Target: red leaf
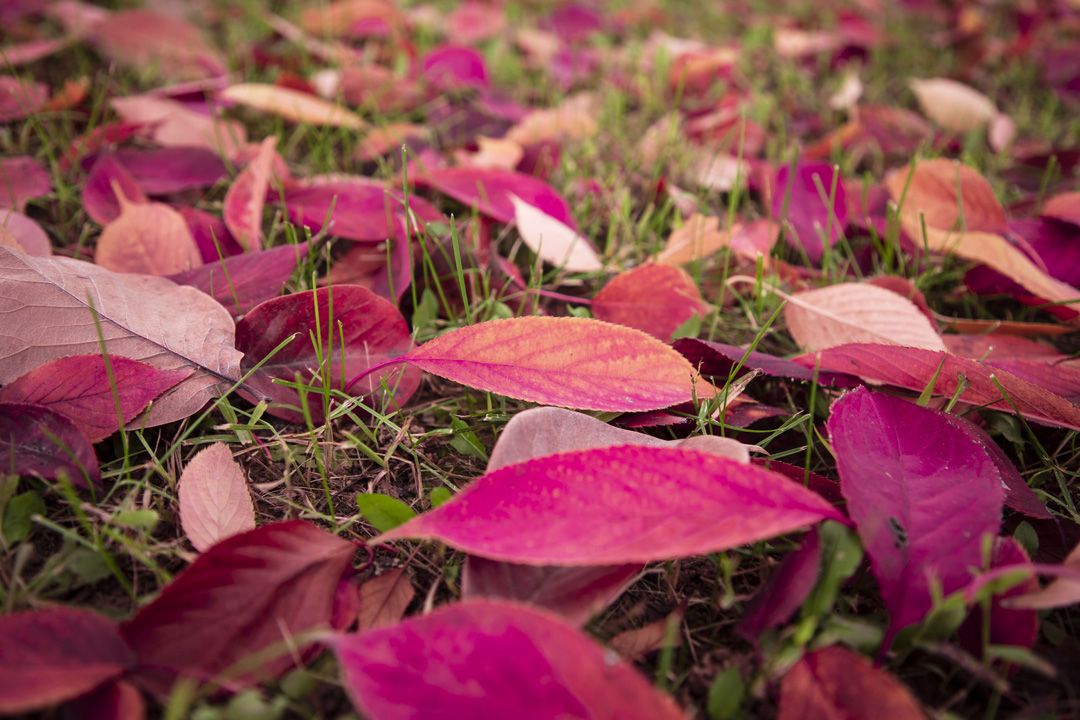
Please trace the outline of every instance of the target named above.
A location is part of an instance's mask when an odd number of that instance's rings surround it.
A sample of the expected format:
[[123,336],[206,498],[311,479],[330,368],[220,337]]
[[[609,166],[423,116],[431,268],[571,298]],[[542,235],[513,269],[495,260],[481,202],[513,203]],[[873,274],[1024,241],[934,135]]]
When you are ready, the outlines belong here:
[[549,185],[532,177],[515,172],[488,168],[457,167],[427,171],[416,178],[416,184],[432,187],[471,208],[475,206],[480,213],[505,224],[514,223],[515,211],[510,195],[516,196],[529,205],[536,208],[574,230],[577,226],[566,201]]
[[[355,377],[381,362],[402,356],[412,344],[408,328],[402,316],[392,304],[360,286],[341,285],[268,300],[252,310],[238,323],[236,346],[245,354],[240,368],[246,373],[287,338],[298,332],[296,338],[264,364],[249,380],[250,385],[279,403],[299,408],[299,391],[271,382],[276,377],[293,383],[298,372],[302,381],[311,383],[321,365],[311,338],[318,327],[323,349],[332,355],[326,375],[335,389],[342,389],[341,380]],[[394,391],[394,400],[399,406],[404,404],[418,387],[419,373],[408,367],[368,376],[352,393],[366,395],[380,389],[382,380]],[[321,394],[309,392],[309,406],[314,422],[321,423],[324,416]],[[297,408],[271,406],[269,412],[296,423],[305,417]]]
[[0,389],[0,402],[29,403],[47,407],[72,421],[92,444],[110,436],[121,427],[117,404],[125,425],[143,411],[151,401],[189,376],[190,370],[160,370],[149,365],[120,356],[109,357],[113,377],[111,381],[102,355],[77,355],[53,361],[28,372]]
[[626,662],[616,662],[590,638],[551,616],[522,606],[484,601],[456,604],[392,627],[338,637],[331,643],[342,667],[344,682],[360,711],[372,720],[402,720],[428,715],[434,707],[445,717],[535,720],[551,718],[619,718],[623,720],[682,720],[683,714],[668,697],[660,694]]
[[[121,626],[121,632],[140,661],[134,679],[159,698],[167,698],[175,680],[185,676],[204,683],[214,681],[232,688],[249,686],[260,679],[274,678],[295,665],[291,651],[309,649],[312,640],[299,635],[330,627],[336,590],[344,574],[350,570],[355,545],[300,520],[271,524],[224,540],[202,554],[152,601]],[[240,675],[226,678],[225,671],[261,652],[258,665]]]
[[48,408],[31,404],[0,402],[0,467],[17,475],[36,475],[48,479],[57,479],[64,473],[75,486],[87,487],[86,476],[94,483],[100,482],[100,474],[93,446],[72,421]]
[[0,714],[16,714],[46,708],[90,691],[106,682],[119,677],[133,665],[133,656],[112,621],[96,613],[73,609],[54,609],[18,613],[0,617]]
[[703,317],[708,310],[693,279],[681,268],[665,265],[647,264],[614,277],[593,299],[593,312],[597,319],[638,329],[664,342],[668,342],[675,330],[692,317]]
[[904,399],[859,389],[834,402],[827,426],[848,511],[864,544],[891,618],[885,645],[903,628],[920,621],[932,607],[931,577],[946,595],[969,584],[972,569],[981,566],[983,537],[996,537],[1000,529],[1004,492],[1000,474],[983,447],[964,432],[950,415],[920,407]]
[[171,148],[126,148],[117,150],[115,156],[148,195],[166,195],[213,185],[226,175],[225,164],[218,155],[203,148],[191,147],[175,147]]
[[757,639],[762,633],[777,627],[788,621],[805,600],[816,584],[821,562],[821,547],[819,535],[816,528],[805,534],[799,547],[786,555],[781,563],[772,573],[768,580],[749,603],[737,629],[738,634],[749,640]]
[[[989,634],[989,644],[1018,646],[1030,649],[1038,638],[1039,626],[1039,615],[1034,609],[1015,609],[1006,607],[1005,602],[1010,598],[1041,590],[1037,578],[1033,576],[1002,593],[994,595],[990,605]],[[976,605],[958,630],[959,639],[966,650],[975,657],[982,657],[984,652],[983,641],[984,615],[982,606]],[[1012,536],[995,538],[994,548],[989,570],[1003,567],[1027,564],[1031,561],[1023,549]]]
[[260,303],[278,296],[286,283],[309,250],[308,243],[296,245],[285,245],[266,250],[249,252],[205,264],[197,268],[169,276],[177,284],[195,287],[215,299],[236,317],[247,313]]
[[663,408],[700,397],[712,397],[715,392],[677,351],[639,331],[584,318],[525,317],[491,321],[454,330],[430,341],[400,358],[426,371],[475,388],[533,402],[585,409],[619,411],[641,411]]
[[839,720],[843,718],[873,718],[877,720],[925,720],[926,716],[911,693],[898,679],[884,671],[875,668],[862,656],[841,646],[835,645],[806,654],[783,678],[777,720]]
[[364,632],[371,629],[395,624],[400,621],[415,595],[415,589],[402,568],[396,568],[386,572],[361,584],[359,590],[359,603],[358,632]]
[[264,139],[260,145],[258,153],[232,183],[225,197],[223,215],[224,222],[235,239],[248,251],[261,250],[262,238],[262,227],[264,200],[270,185],[276,152],[277,136],[272,136]]
[[865,381],[886,384],[921,393],[938,376],[933,385],[933,395],[951,398],[957,393],[960,374],[971,384],[959,397],[961,401],[976,406],[985,406],[1006,412],[1013,412],[1013,408],[995,384],[995,377],[1022,416],[1044,424],[1080,430],[1080,407],[1010,373],[985,364],[944,353],[914,348],[872,344],[850,344],[827,349],[812,356],[801,356],[794,361],[811,368],[818,361],[820,369],[856,375]]
[[180,478],[178,493],[180,523],[186,535],[196,549],[203,552],[226,538],[255,528],[255,514],[243,469],[233,458],[227,446],[221,443],[215,443],[199,452],[189,460]]
[[1080,401],[1080,365],[1063,354],[1046,345],[1024,338],[1012,336],[956,335],[944,335],[943,339],[950,352],[1003,370],[1059,396],[1075,404]]
[[145,701],[142,693],[131,684],[121,681],[116,681],[100,687],[96,690],[69,702],[64,708],[66,716],[83,720],[145,720]]
[[[672,345],[705,375],[726,378],[738,363],[742,365],[738,374],[742,375],[751,370],[759,370],[766,376],[786,378],[807,382],[815,381],[814,370],[782,358],[729,345],[693,338],[681,338]],[[850,375],[818,371],[816,381],[820,384],[846,388],[858,386],[858,381]]]
[[677,558],[728,549],[813,525],[826,518],[844,522],[843,516],[817,495],[770,471],[704,452],[681,449],[620,446],[544,457],[502,468],[475,480],[447,503],[380,536],[379,541],[408,538],[438,539],[467,552],[498,560],[537,565],[603,565]]

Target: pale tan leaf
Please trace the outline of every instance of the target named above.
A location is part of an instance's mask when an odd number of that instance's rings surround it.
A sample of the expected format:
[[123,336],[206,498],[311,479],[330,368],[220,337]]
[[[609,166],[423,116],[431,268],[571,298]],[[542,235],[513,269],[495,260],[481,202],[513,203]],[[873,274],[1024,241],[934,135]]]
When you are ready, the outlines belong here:
[[925,79],[911,78],[909,84],[923,113],[934,122],[946,130],[962,133],[973,131],[984,126],[992,120],[997,111],[993,103],[988,97],[967,85],[945,78],[935,78]]
[[1017,128],[1015,122],[1007,115],[1003,113],[996,113],[991,120],[988,129],[988,142],[993,150],[999,153],[1005,150],[1013,141],[1017,132]]
[[235,327],[229,312],[211,297],[193,287],[176,285],[171,280],[143,275],[114,273],[91,263],[60,257],[31,257],[0,246],[0,279],[6,289],[0,298],[4,324],[0,337],[0,384],[5,384],[48,362],[72,355],[102,353],[93,312],[98,313],[106,352],[147,363],[164,370],[192,370],[191,375],[153,402],[146,418],[147,427],[187,418],[230,387],[238,379],[241,353],[234,348]]
[[830,97],[828,103],[831,108],[835,110],[849,110],[855,107],[863,92],[864,88],[857,71],[849,70],[844,76],[840,86]]
[[[685,609],[684,605],[678,608],[667,617],[660,619],[642,627],[622,632],[611,639],[609,643],[618,653],[628,660],[637,661],[642,659],[651,652],[670,646],[678,648],[681,644],[681,636],[677,628],[682,621]],[[669,630],[673,624],[677,626]]]
[[769,266],[769,252],[779,233],[779,224],[771,221],[755,221],[745,224],[736,223],[730,230],[720,230],[718,217],[693,214],[683,226],[673,231],[668,240],[666,247],[656,256],[656,262],[671,265],[683,265],[709,257],[726,246],[739,258],[755,263],[758,257],[762,255],[765,267]]
[[526,146],[548,141],[557,141],[565,138],[578,139],[595,135],[598,128],[596,118],[599,114],[598,99],[595,94],[582,92],[569,98],[557,107],[548,109],[536,109],[508,131],[506,138]]
[[243,469],[233,458],[227,446],[222,443],[214,443],[196,454],[187,464],[180,477],[178,495],[180,524],[191,543],[200,553],[227,537],[254,529],[256,525],[254,508]]
[[843,283],[824,288],[802,292],[789,297],[784,312],[788,328],[798,345],[805,351],[815,351],[850,343],[876,343],[893,344],[935,350],[946,350],[945,345],[927,318],[914,303],[891,291],[865,283]]
[[309,124],[319,126],[330,126],[358,130],[365,128],[365,124],[357,115],[346,109],[315,96],[293,89],[269,84],[251,83],[239,83],[226,88],[219,93],[220,99],[234,102],[259,111],[277,115],[292,122]]
[[551,264],[571,272],[592,272],[604,270],[604,266],[586,239],[558,220],[511,194],[510,198],[515,210],[515,222],[523,241],[538,257]]
[[22,253],[26,252],[14,234],[4,226],[0,225],[0,246],[8,247]]
[[475,153],[460,151],[456,154],[460,164],[468,165],[473,167],[494,168],[505,170],[514,170],[524,155],[524,149],[517,141],[506,138],[491,138],[477,135],[475,139],[479,150]]
[[121,209],[119,217],[105,226],[98,240],[95,252],[95,261],[99,266],[118,273],[137,273],[156,276],[165,276],[185,271],[203,265],[203,260],[200,251],[183,216],[171,207],[162,203],[135,203],[127,200],[116,186]]
[[364,582],[359,589],[360,605],[358,619],[358,631],[362,632],[375,628],[395,624],[400,621],[415,594],[414,588],[403,568],[395,568]]

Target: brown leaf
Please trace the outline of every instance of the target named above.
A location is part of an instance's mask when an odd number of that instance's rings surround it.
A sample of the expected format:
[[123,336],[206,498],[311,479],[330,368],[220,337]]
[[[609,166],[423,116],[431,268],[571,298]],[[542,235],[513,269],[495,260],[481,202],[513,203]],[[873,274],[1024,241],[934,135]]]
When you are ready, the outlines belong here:
[[114,273],[89,263],[65,258],[37,258],[0,247],[0,279],[12,289],[3,300],[5,327],[0,337],[0,383],[7,383],[36,367],[64,356],[101,353],[91,305],[98,315],[108,353],[142,361],[163,370],[193,370],[191,375],[153,403],[145,419],[148,427],[187,418],[238,380],[241,353],[234,349],[234,326],[228,312],[214,300],[198,290],[155,277]]
[[395,568],[365,582],[359,587],[360,605],[358,621],[358,631],[362,632],[378,627],[396,624],[404,615],[405,611],[415,595],[415,591],[403,568]]
[[176,210],[162,203],[131,203],[118,190],[117,195],[121,209],[120,216],[105,226],[98,240],[94,259],[99,266],[118,273],[137,273],[156,276],[163,276],[186,271],[203,264],[202,256],[185,220]]
[[784,311],[789,330],[799,346],[805,350],[820,350],[849,343],[886,343],[918,347],[933,350],[944,350],[945,346],[928,319],[914,303],[891,291],[866,283],[843,283],[824,288],[798,293],[790,297]]
[[952,132],[965,133],[981,128],[991,121],[997,112],[993,102],[985,95],[964,84],[945,78],[918,79],[913,77],[909,82],[909,86],[915,95],[920,108],[927,117],[943,128]]
[[678,631],[670,633],[669,628],[672,623],[681,624],[685,610],[685,603],[668,616],[639,628],[625,631],[612,638],[608,644],[627,660],[634,661],[640,660],[650,653],[668,646],[679,647],[681,643],[681,636]]
[[300,91],[275,85],[255,83],[239,83],[226,88],[219,93],[220,99],[237,103],[256,110],[273,114],[295,123],[304,123],[319,126],[330,126],[358,130],[366,128],[364,122],[355,114],[339,105],[335,105],[320,98]]
[[246,478],[242,468],[233,458],[227,446],[222,443],[213,443],[189,460],[180,477],[178,492],[180,523],[191,544],[201,552],[228,537],[256,528],[254,508],[249,493]]

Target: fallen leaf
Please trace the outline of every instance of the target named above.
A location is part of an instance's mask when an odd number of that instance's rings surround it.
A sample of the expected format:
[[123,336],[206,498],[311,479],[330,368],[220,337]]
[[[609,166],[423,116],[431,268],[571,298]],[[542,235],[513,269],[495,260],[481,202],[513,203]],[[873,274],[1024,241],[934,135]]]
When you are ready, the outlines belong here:
[[824,519],[842,519],[842,515],[814,493],[770,471],[696,450],[622,446],[572,452],[539,458],[493,471],[474,481],[446,503],[378,537],[376,543],[405,538],[437,539],[464,551],[492,559],[536,565],[606,565],[683,557],[728,549],[809,526]]
[[817,371],[786,359],[729,345],[692,338],[682,338],[673,343],[673,347],[704,375],[726,379],[739,366],[739,372],[734,376],[739,377],[751,371],[759,371],[765,375],[796,380],[840,387],[857,387],[858,380],[846,374]]
[[[70,355],[102,352],[93,315],[98,312],[106,353],[148,363],[161,370],[193,372],[154,403],[144,421],[150,427],[186,418],[196,412],[239,378],[240,352],[234,349],[234,328],[228,313],[215,300],[193,288],[179,286],[164,278],[114,273],[89,263],[63,258],[34,258],[0,247],[0,277],[14,289],[5,304],[6,332],[0,339],[0,383],[7,383],[45,363]],[[58,345],[48,340],[54,333],[62,335],[64,342]]]
[[231,234],[247,252],[260,250],[262,246],[262,232],[263,208],[266,195],[270,187],[271,176],[275,159],[277,140],[276,136],[269,136],[261,143],[257,154],[231,184],[224,200],[223,219]]
[[505,224],[514,223],[516,210],[510,196],[515,196],[522,201],[573,230],[577,227],[567,202],[549,185],[532,177],[519,173],[501,170],[463,167],[427,170],[414,179],[418,185],[429,186],[449,196],[470,208],[476,207],[478,212]]
[[434,88],[440,91],[452,91],[464,89],[487,89],[490,84],[489,75],[483,55],[471,47],[447,43],[436,47],[427,52],[420,60],[417,74],[424,79]]
[[993,102],[985,95],[966,85],[947,78],[933,78],[925,79],[911,78],[908,84],[915,96],[921,110],[928,118],[943,128],[952,132],[965,133],[984,127],[993,119],[997,112]]
[[479,43],[502,34],[506,26],[505,9],[501,6],[494,6],[474,0],[467,0],[452,11],[446,19],[446,33],[454,42],[468,44]]
[[560,142],[567,139],[578,139],[594,136],[598,130],[598,99],[595,94],[582,92],[569,97],[554,108],[540,108],[532,110],[527,116],[508,131],[506,137],[524,146],[533,145],[548,141]]
[[212,297],[232,313],[234,317],[243,315],[262,302],[278,296],[286,283],[309,252],[308,243],[298,245],[285,245],[270,249],[246,253],[205,264],[197,268],[169,276],[175,283],[194,287]]
[[394,30],[402,30],[408,21],[402,11],[394,4],[386,0],[337,0],[301,11],[299,24],[307,32],[320,36],[339,36],[347,34],[361,21],[373,19],[383,22]]
[[[976,604],[957,632],[962,646],[975,657],[983,657],[985,650],[985,644],[1032,648],[1039,635],[1039,615],[1034,609],[1010,607],[1006,605],[1010,600],[1040,590],[1038,580],[1033,576],[1001,593],[995,593],[989,605],[989,619],[984,612],[984,606]],[[1030,564],[1030,559],[1020,544],[1013,537],[999,537],[995,539],[988,570],[1005,567]],[[988,628],[989,632],[984,644],[984,627]],[[1061,578],[1054,582],[1068,581]]]
[[672,637],[669,630],[671,623],[675,623],[676,627],[682,624],[684,613],[684,608],[679,608],[669,616],[650,623],[642,627],[624,631],[611,638],[608,644],[625,659],[632,662],[643,660],[648,654],[669,647],[681,647],[681,633],[676,632]]
[[101,267],[116,273],[136,273],[155,276],[164,276],[192,269],[203,264],[202,256],[183,216],[170,207],[161,203],[137,203],[129,201],[121,194],[118,198],[120,205],[120,215],[103,228],[95,249],[95,263]]
[[49,708],[63,701],[77,697],[121,676],[132,667],[134,658],[112,621],[96,613],[77,609],[57,608],[16,613],[0,616],[0,713],[14,715]]
[[120,148],[115,153],[115,157],[148,195],[168,195],[194,189],[212,186],[227,175],[226,165],[218,155],[204,148],[194,147],[164,147],[160,148]]
[[1076,225],[1080,225],[1080,191],[1074,191],[1057,194],[1050,198],[1043,204],[1040,215]]
[[920,407],[901,398],[858,389],[834,402],[827,426],[848,511],[864,544],[891,619],[883,647],[887,647],[898,631],[922,620],[933,606],[930,583],[936,582],[945,596],[968,585],[972,568],[981,567],[984,536],[997,537],[1005,494],[1001,476],[989,455],[947,414]]
[[690,274],[680,268],[661,264],[646,264],[616,276],[594,297],[592,309],[595,317],[600,320],[638,329],[666,343],[675,331],[692,317],[703,318],[709,310]]
[[798,548],[788,553],[748,604],[736,630],[741,637],[754,641],[763,633],[778,627],[787,622],[804,602],[816,585],[822,557],[820,537],[815,527],[805,534]]
[[146,703],[142,693],[129,682],[118,680],[106,684],[91,692],[66,703],[63,711],[82,720],[146,720]]
[[[236,348],[244,353],[240,369],[246,373],[266,359],[248,380],[251,387],[269,397],[273,403],[267,411],[290,422],[303,422],[305,417],[300,408],[300,396],[297,390],[272,382],[276,378],[294,383],[298,376],[302,382],[321,387],[324,378],[331,389],[342,390],[342,379],[352,378],[381,363],[404,355],[412,343],[405,320],[390,302],[359,286],[340,285],[267,300],[248,312],[236,326]],[[352,393],[366,396],[381,389],[383,381],[393,392],[393,402],[401,407],[418,388],[420,373],[407,367],[367,377]],[[321,391],[308,391],[308,409],[315,424],[323,423],[325,409]],[[313,336],[329,356],[329,363],[322,363]],[[267,359],[271,352],[282,342],[295,335],[293,341]]]
[[91,168],[80,190],[82,206],[90,218],[101,225],[107,225],[120,217],[121,213],[120,197],[124,197],[130,204],[142,204],[150,202],[142,188],[128,170],[119,161],[113,153],[103,152],[98,157]]
[[0,229],[5,231],[5,236],[9,238],[8,242],[1,244],[32,256],[45,257],[51,255],[51,244],[48,236],[38,223],[24,214],[11,210],[0,210]]
[[[829,349],[795,359],[801,364],[812,368],[816,362],[821,369],[858,376],[865,381],[891,385],[920,393],[932,385],[932,395],[948,398],[958,397],[962,402],[1005,412],[1017,412],[1027,418],[1043,424],[1080,430],[1080,407],[1005,371],[952,355],[915,348],[869,344],[852,344]],[[963,393],[958,393],[961,375],[970,384]],[[1005,399],[995,380],[1007,393],[1009,400]]]
[[875,667],[860,655],[838,644],[805,654],[782,679],[777,719],[782,720],[836,720],[840,718],[874,718],[878,720],[925,720],[926,716],[919,703],[905,686],[894,676]]
[[63,475],[75,486],[85,488],[100,482],[100,473],[97,460],[92,444],[71,420],[44,406],[10,402],[0,402],[0,466],[16,475],[37,476],[47,479],[58,479]]
[[[911,227],[919,227],[923,218],[927,226],[941,230],[957,229],[993,233],[1005,232],[1008,228],[1005,212],[988,181],[974,169],[957,161],[940,158],[921,161],[890,173],[883,182],[893,201],[899,205],[902,201],[901,213],[919,221]],[[910,233],[916,244],[920,244],[921,232]]]
[[114,12],[93,27],[91,35],[94,46],[110,60],[140,73],[150,72],[175,80],[188,80],[205,78],[225,73],[226,62],[221,53],[207,43],[199,29],[181,18],[140,8]]
[[626,720],[681,720],[684,716],[671,699],[657,691],[626,662],[614,662],[597,643],[553,616],[524,606],[486,601],[471,601],[437,609],[433,613],[392,626],[358,634],[340,635],[329,642],[342,668],[343,682],[358,709],[372,720],[394,720],[420,716],[435,707],[448,716],[468,718],[622,718]]
[[524,149],[515,141],[505,138],[489,138],[479,134],[475,139],[478,149],[475,153],[459,151],[454,154],[459,163],[478,168],[494,168],[506,170],[512,170],[518,166],[524,155]]
[[659,409],[697,398],[712,397],[717,390],[702,379],[687,361],[670,347],[637,330],[583,318],[525,317],[484,322],[445,333],[398,358],[423,370],[467,386],[533,402],[592,410],[637,411]]
[[58,359],[36,368],[0,388],[0,401],[44,406],[72,421],[91,443],[100,442],[134,419],[154,399],[189,376],[190,370],[167,371],[120,356],[110,357],[107,368],[104,356],[98,354],[72,356]]
[[360,130],[366,127],[360,117],[339,105],[334,104],[313,95],[276,85],[255,83],[239,83],[228,86],[218,93],[218,98],[224,101],[237,103],[258,111],[273,114],[295,123],[336,127],[352,130]]
[[115,97],[110,100],[111,108],[126,122],[148,127],[152,139],[159,144],[168,147],[199,147],[230,157],[246,144],[246,131],[243,125],[237,121],[224,119],[214,107],[209,114],[202,114],[175,100],[143,95],[139,96]]
[[656,263],[670,265],[683,265],[710,257],[722,248],[730,248],[736,257],[753,262],[761,257],[765,267],[769,266],[769,253],[776,240],[779,230],[779,224],[771,221],[758,221],[745,225],[737,224],[729,230],[720,231],[718,217],[694,214],[679,228],[673,231],[669,237],[665,249],[656,256]]
[[68,35],[64,37],[34,40],[11,44],[0,47],[0,55],[3,59],[5,66],[14,68],[33,63],[56,54],[77,42],[79,38],[74,35]]
[[945,350],[944,343],[927,318],[912,302],[892,292],[868,283],[841,283],[827,287],[797,293],[789,297],[784,309],[785,321],[795,341],[804,351],[819,350],[851,343],[888,343],[923,348],[930,350]]
[[835,244],[847,226],[847,202],[844,182],[837,169],[830,165],[821,163],[805,163],[792,167],[788,165],[781,166],[775,176],[771,199],[771,211],[774,218],[787,220],[795,234],[788,233],[785,237],[789,245],[805,252],[811,264],[816,265],[821,262],[827,249]]
[[209,548],[121,627],[121,633],[138,659],[139,667],[132,677],[137,683],[162,700],[168,699],[175,681],[186,677],[196,682],[237,689],[275,678],[296,665],[296,658],[311,647],[313,631],[331,629],[335,592],[343,576],[350,571],[356,545],[305,522],[294,521],[273,523],[227,539]]
[[[1058,577],[1043,588],[1034,587],[1019,595],[1009,597],[1003,605],[1008,608],[1038,610],[1072,606],[1080,602],[1080,580],[1070,577]],[[1076,545],[1062,563],[1063,567],[1080,572],[1080,545]]]
[[538,257],[551,264],[568,272],[595,272],[603,270],[603,263],[589,244],[588,240],[569,227],[538,208],[525,202],[510,192],[509,197],[514,209],[514,221],[522,240]]
[[24,211],[27,202],[44,196],[52,191],[52,181],[48,173],[32,158],[24,156],[0,158],[0,209],[13,208],[20,212]]
[[215,443],[199,452],[187,462],[179,481],[178,495],[180,524],[192,545],[202,553],[223,539],[255,529],[255,515],[244,472],[224,443]]
[[[280,200],[295,224],[310,228],[313,234],[325,230],[330,235],[367,243],[381,242],[395,236],[398,218],[405,218],[405,197],[401,192],[369,179],[347,177],[341,179],[297,184],[283,189]],[[408,207],[413,220],[410,224],[416,233],[416,223],[445,222],[446,218],[428,202],[411,194],[408,198]]]
[[357,631],[364,632],[376,628],[394,625],[400,621],[415,595],[415,590],[403,568],[394,568],[362,583],[359,588],[359,613]]
[[14,76],[0,76],[0,123],[6,123],[25,118],[41,109],[48,101],[49,91],[48,86],[38,82],[24,81]]

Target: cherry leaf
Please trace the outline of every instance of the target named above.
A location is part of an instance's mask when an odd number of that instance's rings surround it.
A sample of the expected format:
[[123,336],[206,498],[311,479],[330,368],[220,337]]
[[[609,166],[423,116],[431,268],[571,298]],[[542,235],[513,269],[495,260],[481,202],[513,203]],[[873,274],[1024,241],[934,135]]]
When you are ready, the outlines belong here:
[[308,243],[296,245],[285,245],[271,249],[245,253],[209,263],[188,271],[168,276],[179,285],[189,285],[214,298],[235,316],[244,315],[260,303],[278,296],[286,283],[309,250]]
[[222,443],[215,443],[197,453],[187,464],[180,478],[178,492],[180,523],[186,535],[196,549],[202,552],[226,538],[255,528],[255,514],[243,469],[233,458],[227,446]]
[[515,172],[486,168],[457,167],[426,171],[415,179],[418,184],[429,186],[455,199],[470,208],[475,206],[480,213],[506,224],[512,224],[517,216],[511,196],[515,196],[525,203],[573,230],[578,229],[568,204],[551,186],[530,176]]
[[509,197],[514,209],[514,220],[522,240],[538,257],[555,266],[570,272],[595,272],[603,269],[603,264],[586,239],[571,228],[510,192]]
[[583,318],[523,317],[475,324],[441,335],[399,358],[435,375],[479,389],[527,401],[584,409],[618,411],[642,411],[664,408],[699,397],[712,397],[716,390],[699,376],[689,363],[669,346],[637,330]]
[[262,238],[262,220],[264,202],[269,186],[275,157],[277,140],[276,136],[266,137],[259,147],[258,152],[248,165],[237,177],[229,188],[224,201],[223,219],[231,234],[248,251],[261,250]]
[[688,273],[678,267],[658,264],[646,264],[615,277],[595,296],[593,303],[593,313],[597,319],[638,329],[666,343],[675,331],[692,317],[703,317],[708,310],[696,285]]
[[841,283],[827,287],[801,292],[792,296],[783,311],[792,336],[803,350],[822,350],[839,345],[862,342],[889,343],[935,350],[945,350],[945,345],[926,317],[914,303],[891,291],[866,283]]
[[[88,263],[65,258],[35,258],[0,247],[0,278],[12,287],[3,302],[6,330],[0,338],[0,383],[6,383],[47,362],[70,355],[101,352],[94,314],[98,312],[106,353],[148,363],[162,371],[191,371],[190,375],[154,402],[144,421],[149,427],[187,418],[226,389],[239,377],[240,352],[233,348],[234,327],[228,313],[215,300],[193,288],[179,286],[163,278],[115,273]],[[63,343],[52,342],[51,337],[63,338]]]
[[372,720],[401,720],[418,717],[435,708],[448,717],[541,719],[560,717],[674,720],[685,717],[671,700],[658,692],[626,662],[614,662],[605,650],[588,637],[550,615],[523,606],[485,601],[472,601],[447,607],[391,627],[337,637],[330,643],[342,667],[344,683],[361,712]]
[[[175,681],[184,677],[206,683],[212,680],[234,689],[277,676],[295,666],[295,653],[311,648],[310,632],[331,628],[337,589],[355,554],[354,544],[300,520],[270,524],[223,540],[202,554],[152,601],[121,626],[122,634],[139,659],[139,669],[133,678],[157,697],[167,699]],[[245,660],[249,663],[241,671],[233,667]],[[227,669],[242,674],[225,676]]]
[[102,153],[97,158],[90,170],[81,189],[81,201],[84,209],[89,217],[100,224],[107,225],[120,217],[121,211],[120,194],[131,203],[140,204],[148,202],[145,192],[136,180],[112,153]]
[[620,446],[551,455],[502,468],[477,479],[443,505],[378,537],[378,542],[405,538],[438,539],[467,552],[497,560],[537,565],[606,565],[676,558],[723,550],[810,526],[826,518],[844,522],[843,516],[818,495],[768,470],[704,452],[684,449]]
[[26,373],[0,389],[0,401],[35,404],[49,408],[72,421],[92,444],[103,440],[136,417],[154,399],[189,376],[192,370],[167,371],[120,356],[110,357],[108,369],[103,355],[77,355],[53,361]]
[[133,666],[133,656],[112,621],[96,613],[75,609],[60,608],[17,613],[0,617],[0,714],[17,714],[48,708],[61,702],[84,694],[105,683],[120,677]]
[[96,456],[92,444],[72,421],[47,407],[22,403],[0,402],[0,467],[17,475],[34,475],[49,479],[57,479],[64,474],[77,487],[87,487],[87,476],[93,484],[101,480]]
[[100,266],[114,272],[162,276],[187,270],[203,264],[202,256],[183,216],[169,206],[159,203],[132,203],[120,197],[120,216],[105,226],[98,240],[95,252],[95,262]]
[[864,544],[891,618],[887,639],[903,628],[922,620],[932,606],[931,581],[939,583],[945,596],[965,586],[971,580],[971,569],[981,567],[983,536],[996,537],[1000,528],[1004,489],[998,469],[981,445],[971,439],[947,414],[923,408],[898,397],[873,393],[861,387],[834,403],[827,426],[848,511]]
[[835,645],[805,654],[782,679],[777,720],[835,720],[839,718],[874,718],[878,720],[926,720],[926,715],[911,693],[898,679],[884,671],[876,668],[862,656],[841,646]]
[[826,164],[798,164],[794,169],[786,165],[780,168],[775,178],[775,185],[772,189],[772,215],[776,218],[786,217],[795,235],[787,234],[787,242],[794,247],[803,249],[811,263],[815,265],[821,262],[827,247],[831,247],[843,233],[847,223],[846,194],[843,180],[833,166]]

